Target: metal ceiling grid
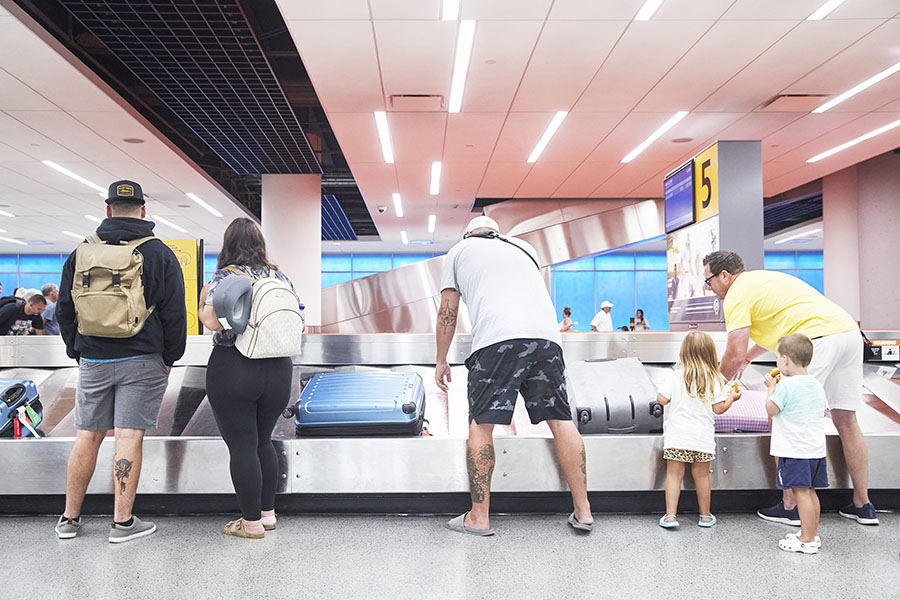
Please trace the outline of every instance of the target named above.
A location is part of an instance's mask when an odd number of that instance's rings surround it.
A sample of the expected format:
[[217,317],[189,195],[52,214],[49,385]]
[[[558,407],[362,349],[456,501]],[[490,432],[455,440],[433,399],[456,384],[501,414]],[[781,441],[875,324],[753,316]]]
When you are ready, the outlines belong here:
[[311,147],[236,0],[62,0],[63,4],[127,66],[139,79],[237,174],[321,174],[322,169]]
[[357,236],[354,231],[346,215],[334,194],[323,194],[322,199],[322,239],[329,241],[357,240]]
[[815,196],[781,203],[770,206],[764,208],[764,235],[768,235],[817,218],[821,218],[823,214],[822,195]]

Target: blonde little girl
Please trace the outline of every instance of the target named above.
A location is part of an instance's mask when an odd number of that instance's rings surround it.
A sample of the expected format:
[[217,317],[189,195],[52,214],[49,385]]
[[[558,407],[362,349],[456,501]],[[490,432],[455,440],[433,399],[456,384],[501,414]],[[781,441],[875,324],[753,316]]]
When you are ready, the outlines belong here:
[[686,463],[690,463],[700,510],[699,527],[713,527],[717,522],[710,510],[710,479],[709,464],[715,457],[715,434],[714,415],[723,413],[742,395],[734,383],[724,390],[724,379],[719,371],[715,346],[711,337],[703,332],[693,331],[686,335],[681,346],[678,365],[658,391],[657,400],[665,407],[664,438],[664,458],[667,462],[666,493],[666,514],[658,520],[660,526],[666,528],[678,528],[677,507]]

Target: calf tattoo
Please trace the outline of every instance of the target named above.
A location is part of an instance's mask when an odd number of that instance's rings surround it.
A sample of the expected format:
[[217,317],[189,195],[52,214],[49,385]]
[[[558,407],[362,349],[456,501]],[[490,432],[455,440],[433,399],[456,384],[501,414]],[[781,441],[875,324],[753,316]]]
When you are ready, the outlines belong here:
[[455,330],[457,322],[458,309],[452,309],[450,306],[449,300],[445,300],[439,311],[439,324],[443,329],[444,334],[449,330]]
[[485,445],[475,450],[467,447],[467,467],[470,485],[470,493],[473,503],[483,503],[490,490],[490,484],[495,462],[495,455],[493,445]]
[[132,461],[123,458],[116,461],[114,468],[114,474],[119,486],[119,493],[124,494],[126,487],[126,480],[129,476],[133,465]]
[[582,459],[580,467],[583,474],[586,476],[586,453],[584,447],[582,443],[581,454],[581,459]]

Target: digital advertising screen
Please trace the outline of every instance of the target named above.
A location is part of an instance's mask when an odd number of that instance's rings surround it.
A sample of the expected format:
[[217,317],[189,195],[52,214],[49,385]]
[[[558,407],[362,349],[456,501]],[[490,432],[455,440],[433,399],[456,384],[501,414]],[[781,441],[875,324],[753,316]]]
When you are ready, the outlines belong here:
[[686,163],[668,175],[664,181],[665,231],[668,233],[695,222],[695,209],[693,187],[693,160]]

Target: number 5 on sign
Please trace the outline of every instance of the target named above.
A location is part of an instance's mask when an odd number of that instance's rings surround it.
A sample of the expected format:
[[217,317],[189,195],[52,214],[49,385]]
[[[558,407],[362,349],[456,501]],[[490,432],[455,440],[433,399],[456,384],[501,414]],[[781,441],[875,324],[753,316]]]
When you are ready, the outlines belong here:
[[694,187],[696,214],[696,221],[699,222],[718,214],[718,171],[717,144],[714,144],[695,157],[694,180]]

